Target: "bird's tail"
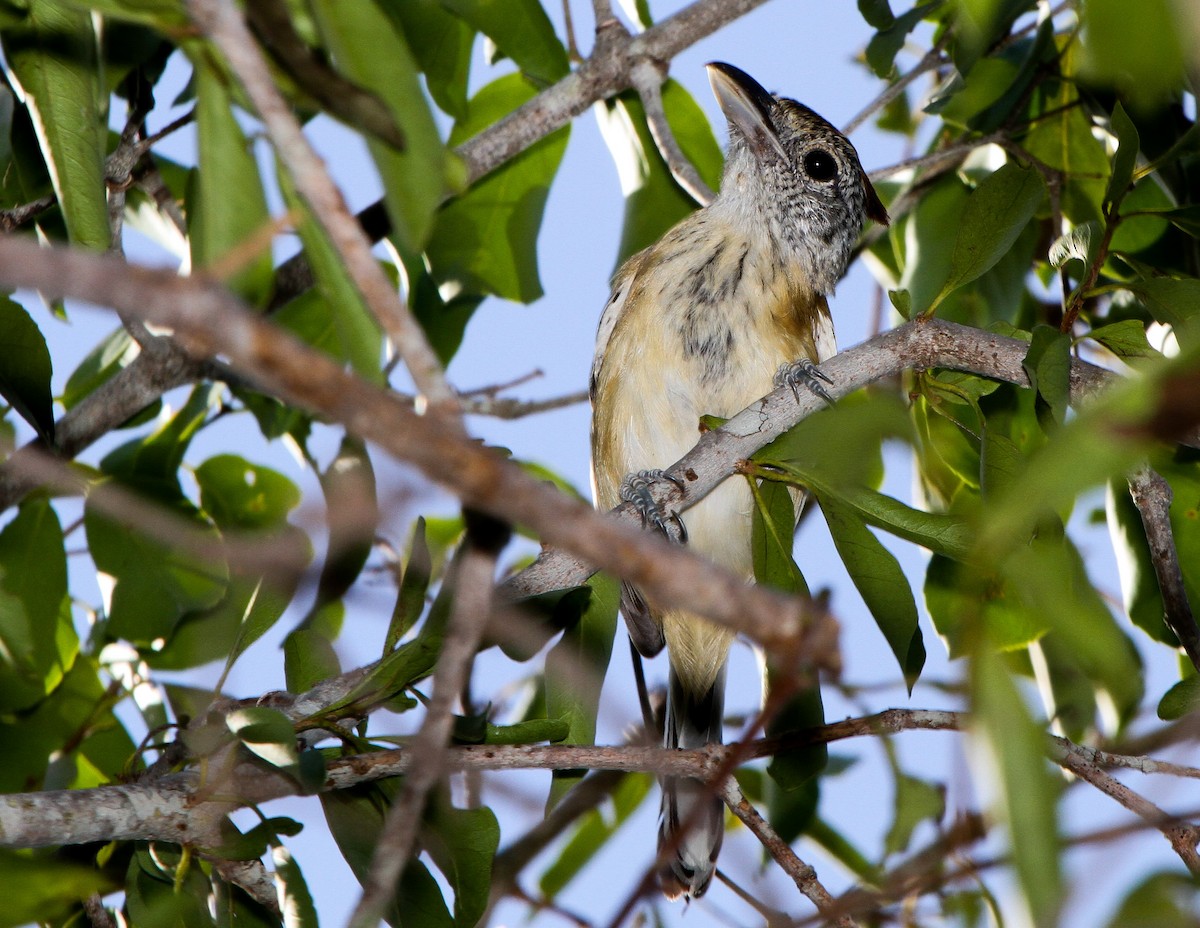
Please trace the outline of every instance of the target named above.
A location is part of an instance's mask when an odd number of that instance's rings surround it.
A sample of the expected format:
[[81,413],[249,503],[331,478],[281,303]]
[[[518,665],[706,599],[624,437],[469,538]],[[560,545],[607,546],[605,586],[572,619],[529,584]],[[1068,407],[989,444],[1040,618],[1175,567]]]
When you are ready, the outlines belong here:
[[[661,779],[662,803],[659,836],[660,856],[666,856],[658,876],[659,888],[672,901],[684,895],[694,898],[702,896],[711,882],[724,835],[724,805],[711,786],[698,778],[665,777]],[[725,683],[724,665],[707,692],[699,694],[688,691],[671,667],[664,742],[667,748],[693,749],[721,742]]]

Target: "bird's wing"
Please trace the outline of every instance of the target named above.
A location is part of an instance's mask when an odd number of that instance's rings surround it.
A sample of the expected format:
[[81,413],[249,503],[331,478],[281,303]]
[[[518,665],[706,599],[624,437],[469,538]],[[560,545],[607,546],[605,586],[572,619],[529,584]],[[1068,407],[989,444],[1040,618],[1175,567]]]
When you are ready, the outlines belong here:
[[601,316],[596,337],[596,344],[589,384],[590,397],[594,401],[599,375],[603,365],[609,340],[626,305],[628,297],[641,264],[642,252],[626,261],[618,271],[613,279],[611,296]]

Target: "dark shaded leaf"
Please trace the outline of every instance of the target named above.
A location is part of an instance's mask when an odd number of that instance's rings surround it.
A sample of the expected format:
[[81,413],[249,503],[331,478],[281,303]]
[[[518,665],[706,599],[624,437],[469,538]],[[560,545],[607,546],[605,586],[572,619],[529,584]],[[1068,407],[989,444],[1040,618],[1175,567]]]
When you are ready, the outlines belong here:
[[0,296],[0,394],[48,443],[53,444],[55,424],[51,391],[52,361],[43,336],[37,325],[22,306],[6,296]]

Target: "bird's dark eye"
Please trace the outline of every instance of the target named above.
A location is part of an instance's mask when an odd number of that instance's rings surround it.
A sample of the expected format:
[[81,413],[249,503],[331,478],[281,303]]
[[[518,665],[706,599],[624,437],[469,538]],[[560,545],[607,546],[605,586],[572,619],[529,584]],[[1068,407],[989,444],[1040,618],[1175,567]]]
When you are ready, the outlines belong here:
[[830,153],[819,149],[808,152],[804,157],[803,163],[806,173],[815,180],[822,182],[831,180],[836,177],[838,170],[837,162]]

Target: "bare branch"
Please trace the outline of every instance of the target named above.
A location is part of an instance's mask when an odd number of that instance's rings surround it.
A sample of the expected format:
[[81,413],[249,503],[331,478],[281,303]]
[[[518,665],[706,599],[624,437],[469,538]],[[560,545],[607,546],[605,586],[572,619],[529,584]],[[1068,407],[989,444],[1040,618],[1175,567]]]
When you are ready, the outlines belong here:
[[349,925],[365,928],[379,923],[413,852],[428,796],[441,778],[453,723],[453,705],[469,678],[469,672],[490,614],[496,559],[502,544],[495,544],[492,539],[481,539],[478,535],[499,531],[507,537],[507,528],[498,529],[490,519],[466,512],[467,540],[453,571],[454,599],[434,677],[432,697],[410,751],[422,761],[407,774],[402,792],[389,810],[375,848],[360,900],[349,920]]
[[760,841],[773,858],[795,883],[800,892],[814,904],[822,915],[828,915],[838,928],[853,928],[857,923],[848,915],[833,915],[835,901],[819,880],[813,867],[800,859],[788,843],[783,840],[745,797],[734,779],[729,778],[721,790],[721,797],[730,809]]
[[222,50],[258,112],[279,157],[345,263],[348,271],[372,312],[406,362],[417,388],[424,394],[433,410],[453,416],[457,411],[456,395],[447,383],[440,363],[423,331],[388,280],[371,251],[371,246],[315,151],[311,147],[291,109],[277,89],[261,53],[236,5],[230,0],[189,0],[188,7],[195,21]]
[[1188,599],[1170,520],[1171,488],[1165,479],[1145,465],[1129,478],[1128,483],[1132,498],[1140,513],[1164,605],[1164,619],[1176,636],[1195,669],[1200,672],[1200,629]]
[[701,177],[695,167],[682,150],[670,126],[665,112],[661,90],[662,82],[665,78],[665,69],[647,60],[635,62],[631,72],[631,78],[644,108],[648,126],[657,148],[678,185],[703,207],[711,202],[715,194]]
[[943,36],[913,68],[891,84],[847,122],[842,131],[848,136],[852,133],[873,114],[887,106],[905,91],[910,84],[923,74],[940,66],[945,60],[942,54],[942,46],[946,40]]

